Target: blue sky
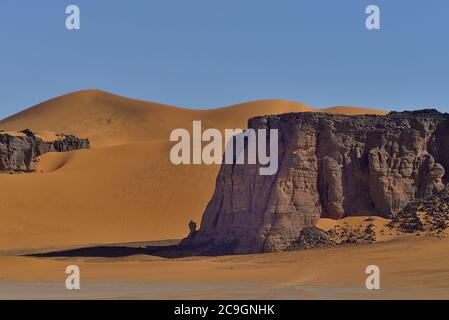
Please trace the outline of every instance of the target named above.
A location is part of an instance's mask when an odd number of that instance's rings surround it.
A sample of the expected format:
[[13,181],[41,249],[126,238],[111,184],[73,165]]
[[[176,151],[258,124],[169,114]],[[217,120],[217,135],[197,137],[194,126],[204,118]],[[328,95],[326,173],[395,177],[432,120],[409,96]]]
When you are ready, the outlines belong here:
[[[0,118],[4,117],[49,98],[81,89],[96,88],[135,98],[193,108],[212,108],[255,99],[278,98],[304,102],[316,107],[350,105],[395,110],[436,107],[449,113],[449,2],[444,0],[410,1],[392,0],[308,0],[212,0],[39,0],[0,0]],[[381,8],[381,31],[368,31],[365,27],[365,7],[374,3]],[[65,7],[72,3],[81,8],[81,31],[68,31],[65,27]]]

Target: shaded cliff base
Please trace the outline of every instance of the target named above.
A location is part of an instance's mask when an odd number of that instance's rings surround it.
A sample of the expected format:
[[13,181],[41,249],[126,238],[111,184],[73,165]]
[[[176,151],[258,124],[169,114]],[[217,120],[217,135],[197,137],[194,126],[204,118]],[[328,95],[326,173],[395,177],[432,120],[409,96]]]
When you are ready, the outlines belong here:
[[[392,219],[383,218],[378,216],[356,216],[339,219],[320,218],[314,227],[307,227],[301,230],[296,240],[291,243],[287,249],[288,251],[346,244],[358,244],[390,241],[399,238],[412,235],[418,237],[447,237],[449,233],[449,186],[445,186],[442,190],[433,195],[429,195],[411,202]],[[218,255],[233,254],[239,245],[238,240],[218,245],[211,241],[201,244],[191,245],[199,231],[191,232],[181,243],[179,247],[184,247],[186,252],[192,252],[192,255]]]
[[[347,245],[356,245],[380,243],[399,241],[415,241],[419,239],[449,239],[449,231],[447,213],[445,223],[436,223],[433,215],[426,214],[425,207],[417,206],[418,210],[413,213],[409,209],[406,215],[393,219],[367,216],[351,217],[339,220],[323,218],[319,220],[316,226],[303,229],[297,239],[287,250],[288,251]],[[62,257],[71,258],[81,257],[98,258],[120,258],[145,255],[167,258],[182,258],[200,256],[212,256],[233,255],[233,251],[237,243],[230,243],[226,245],[217,246],[213,243],[201,245],[184,245],[178,240],[142,242],[105,245],[28,254],[29,257],[52,258]],[[410,216],[414,217],[413,222],[420,221],[411,229],[410,225]]]

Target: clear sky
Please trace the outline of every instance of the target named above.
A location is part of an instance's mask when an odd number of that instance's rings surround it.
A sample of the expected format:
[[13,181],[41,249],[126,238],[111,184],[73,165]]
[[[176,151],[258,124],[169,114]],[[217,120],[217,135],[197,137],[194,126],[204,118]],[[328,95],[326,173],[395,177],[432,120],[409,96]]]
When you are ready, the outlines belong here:
[[[4,117],[49,98],[81,89],[96,88],[135,98],[193,108],[213,108],[256,99],[279,98],[304,102],[315,107],[350,105],[395,110],[434,107],[449,113],[449,2],[445,0],[408,1],[400,0],[278,0],[44,0],[0,0],[0,118]],[[381,12],[381,31],[370,31],[365,28],[365,7],[370,4],[379,5]],[[81,12],[81,30],[69,31],[65,28],[65,7],[71,4],[79,5]]]

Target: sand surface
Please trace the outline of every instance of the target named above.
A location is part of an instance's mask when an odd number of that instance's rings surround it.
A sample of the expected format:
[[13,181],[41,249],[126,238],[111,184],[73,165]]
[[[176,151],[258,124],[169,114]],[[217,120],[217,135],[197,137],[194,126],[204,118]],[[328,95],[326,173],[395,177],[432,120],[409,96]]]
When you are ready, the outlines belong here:
[[[446,256],[449,249],[449,239],[430,239],[411,236],[395,241],[362,245],[348,245],[291,252],[217,257],[195,257],[171,259],[142,255],[119,258],[39,258],[0,256],[0,298],[62,298],[66,299],[85,298],[101,298],[204,299],[317,299],[449,299],[449,261]],[[69,291],[65,289],[65,267],[72,264],[79,266],[81,274],[81,291]],[[381,290],[367,290],[365,286],[365,267],[374,264],[380,268]]]

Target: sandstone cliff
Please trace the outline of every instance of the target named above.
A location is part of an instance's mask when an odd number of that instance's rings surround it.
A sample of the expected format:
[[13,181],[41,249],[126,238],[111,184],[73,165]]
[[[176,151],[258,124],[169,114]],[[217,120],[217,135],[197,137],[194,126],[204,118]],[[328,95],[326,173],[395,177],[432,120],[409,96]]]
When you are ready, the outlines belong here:
[[203,215],[200,230],[191,234],[183,241],[182,245],[198,245],[207,244],[216,250],[236,253],[263,252],[287,249],[298,240],[301,230],[314,226],[320,217],[336,219],[356,215],[376,215],[384,217],[394,217],[411,202],[442,191],[446,178],[445,173],[449,168],[449,116],[430,109],[412,112],[393,112],[385,116],[349,116],[318,113],[293,113],[251,118],[248,123],[248,128],[261,129],[279,129],[279,169],[274,176],[262,176],[258,174],[258,165],[233,165],[223,164],[217,178],[215,191]]
[[35,166],[37,157],[48,152],[63,152],[81,149],[89,148],[89,141],[86,139],[80,139],[72,135],[58,134],[58,139],[51,141],[45,141],[37,136],[29,130],[22,130],[23,135],[13,135],[0,132],[0,173],[8,173],[31,172],[35,171]]

